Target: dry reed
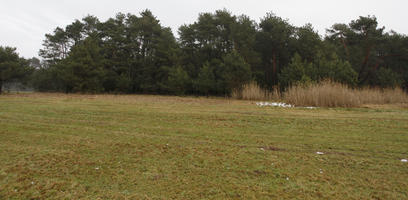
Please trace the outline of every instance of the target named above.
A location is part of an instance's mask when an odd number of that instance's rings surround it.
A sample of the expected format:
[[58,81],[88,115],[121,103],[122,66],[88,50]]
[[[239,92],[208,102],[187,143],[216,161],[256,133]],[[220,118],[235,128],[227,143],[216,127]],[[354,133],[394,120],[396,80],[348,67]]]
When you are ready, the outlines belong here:
[[404,103],[408,103],[408,96],[401,88],[389,89],[371,88],[353,89],[343,84],[330,81],[323,81],[319,83],[306,85],[296,85],[289,88],[283,95],[285,102],[298,106],[334,107],[358,107],[365,104],[385,104]]
[[252,82],[243,86],[242,89],[233,91],[231,97],[237,99],[267,101],[282,101],[297,106],[331,107],[358,107],[367,104],[389,104],[408,103],[408,94],[399,88],[392,89],[370,88],[353,89],[344,84],[338,83],[328,80],[317,83],[302,85],[295,85],[289,88],[283,94],[279,93],[277,89],[273,90],[272,92],[261,88],[258,84]]
[[280,94],[276,88],[272,91],[270,91],[266,89],[261,88],[256,82],[251,82],[249,83],[244,85],[241,89],[235,90],[232,92],[231,97],[236,99],[249,100],[262,100],[267,101],[276,100],[280,100]]

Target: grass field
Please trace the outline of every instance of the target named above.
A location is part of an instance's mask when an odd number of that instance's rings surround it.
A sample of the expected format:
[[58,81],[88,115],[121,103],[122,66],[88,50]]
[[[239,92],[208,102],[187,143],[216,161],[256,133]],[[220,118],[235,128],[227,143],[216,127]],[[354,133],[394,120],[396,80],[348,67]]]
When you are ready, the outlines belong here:
[[[0,95],[0,199],[408,199],[408,164],[400,161],[408,156],[408,109],[398,106],[371,106],[367,108],[333,109],[317,109],[256,107],[255,102],[218,99],[153,96],[139,96],[39,94]],[[316,152],[325,153],[320,156]]]

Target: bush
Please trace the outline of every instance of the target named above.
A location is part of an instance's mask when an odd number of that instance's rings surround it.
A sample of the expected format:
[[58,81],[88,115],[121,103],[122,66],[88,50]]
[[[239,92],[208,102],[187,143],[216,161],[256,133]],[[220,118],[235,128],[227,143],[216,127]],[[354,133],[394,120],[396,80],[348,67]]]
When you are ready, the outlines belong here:
[[311,80],[310,76],[307,75],[307,71],[311,71],[313,66],[309,63],[303,62],[302,59],[299,54],[296,53],[292,59],[289,65],[281,71],[278,77],[280,83],[283,88],[286,88],[296,84],[304,84],[310,82]]
[[358,75],[349,63],[340,59],[334,53],[326,57],[321,54],[318,55],[318,59],[313,63],[308,63],[303,61],[299,54],[295,54],[290,63],[287,67],[283,69],[279,75],[279,80],[284,89],[285,89],[293,85],[306,84],[313,82],[318,82],[327,79],[333,80],[337,82],[346,84],[352,86],[357,86]]
[[171,69],[168,76],[168,86],[170,91],[175,94],[180,95],[184,95],[186,91],[187,87],[187,85],[191,82],[189,77],[186,71],[181,67],[177,67]]
[[196,81],[195,82],[195,87],[198,92],[207,96],[216,89],[216,81],[213,69],[207,61],[202,68],[201,68]]
[[402,81],[400,76],[396,73],[390,69],[386,68],[381,68],[377,71],[376,75],[377,83],[375,84],[383,88],[395,88],[401,85],[403,81]]
[[313,70],[308,71],[308,74],[313,80],[318,81],[329,79],[334,81],[352,86],[356,86],[358,82],[358,74],[352,67],[350,63],[346,61],[342,61],[334,52],[327,58],[320,55],[318,60],[313,64]]
[[224,83],[224,87],[227,95],[228,94],[233,90],[236,89],[241,89],[242,85],[249,82],[251,79],[251,69],[250,67],[245,61],[236,51],[232,51],[232,52],[223,57],[223,62],[221,65],[222,73],[221,75]]

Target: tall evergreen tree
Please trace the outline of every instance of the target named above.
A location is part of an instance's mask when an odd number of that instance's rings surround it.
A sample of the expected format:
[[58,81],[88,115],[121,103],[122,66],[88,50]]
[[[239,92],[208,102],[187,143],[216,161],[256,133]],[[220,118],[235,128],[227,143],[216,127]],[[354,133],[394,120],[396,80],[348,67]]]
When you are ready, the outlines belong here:
[[79,44],[74,47],[67,58],[57,65],[61,68],[59,70],[60,74],[59,75],[64,83],[66,92],[77,92],[96,93],[104,91],[103,84],[105,76],[104,65],[104,61],[97,39],[89,37]]
[[292,43],[294,31],[294,27],[290,25],[288,21],[281,18],[272,13],[268,13],[261,21],[260,26],[259,24],[260,30],[257,36],[257,51],[261,54],[262,58],[262,70],[264,73],[264,77],[260,80],[261,84],[268,88],[272,88],[273,86],[278,84],[278,74],[282,68],[288,64],[291,57],[291,51],[290,44]]
[[180,37],[177,41],[170,28],[162,26],[157,18],[148,9],[138,15],[118,13],[115,17],[100,23],[98,18],[89,15],[80,20],[76,20],[64,28],[56,28],[53,33],[46,35],[40,54],[44,60],[34,73],[33,83],[39,90],[47,90],[73,92],[168,93],[181,94],[228,95],[232,89],[237,89],[250,80],[256,80],[263,88],[272,89],[279,85],[284,88],[296,82],[317,81],[328,78],[351,85],[372,85],[385,87],[403,86],[408,89],[408,40],[406,36],[394,32],[384,33],[384,27],[378,27],[377,19],[371,16],[361,17],[346,24],[335,24],[327,31],[328,35],[323,40],[310,23],[298,28],[270,12],[258,24],[245,15],[235,16],[225,9],[209,13],[201,13],[196,22],[181,26],[178,31]]

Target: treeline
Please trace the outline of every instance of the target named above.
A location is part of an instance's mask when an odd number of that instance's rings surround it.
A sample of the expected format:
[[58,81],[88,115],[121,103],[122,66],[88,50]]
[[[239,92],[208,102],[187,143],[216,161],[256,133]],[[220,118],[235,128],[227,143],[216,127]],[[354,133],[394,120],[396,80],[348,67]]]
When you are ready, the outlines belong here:
[[93,16],[88,16],[63,28],[56,28],[52,34],[46,34],[40,56],[44,59],[36,68],[31,78],[32,85],[40,91],[82,92],[89,93],[149,93],[172,94],[227,95],[251,81],[255,81],[264,88],[269,89],[278,88],[282,90],[295,83],[314,82],[329,79],[356,87],[367,86],[408,88],[408,37],[394,32],[385,32],[383,27],[379,27],[376,17],[361,17],[346,24],[335,24],[327,30],[327,34],[324,38],[317,33],[309,23],[299,28],[270,12],[258,23],[244,15],[236,16],[225,10],[219,10],[214,13],[201,13],[195,23],[181,26],[178,31],[179,38],[175,38],[170,28],[162,26],[159,21],[148,9],[137,15],[120,13],[104,22]]

